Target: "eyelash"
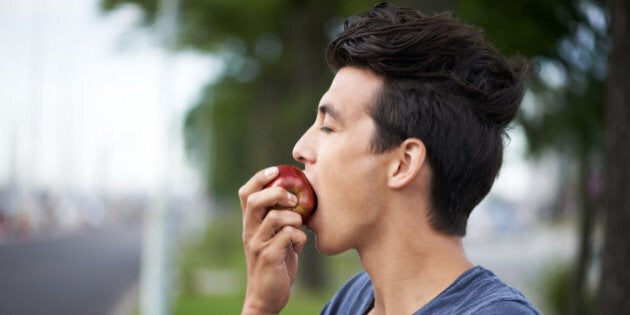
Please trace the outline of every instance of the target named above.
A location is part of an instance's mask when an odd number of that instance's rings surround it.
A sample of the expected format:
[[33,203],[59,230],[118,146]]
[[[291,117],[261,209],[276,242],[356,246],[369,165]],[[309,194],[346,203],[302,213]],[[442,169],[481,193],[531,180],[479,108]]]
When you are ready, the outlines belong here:
[[324,132],[325,133],[331,133],[333,130],[331,128],[324,126],[323,125],[320,129],[320,131]]

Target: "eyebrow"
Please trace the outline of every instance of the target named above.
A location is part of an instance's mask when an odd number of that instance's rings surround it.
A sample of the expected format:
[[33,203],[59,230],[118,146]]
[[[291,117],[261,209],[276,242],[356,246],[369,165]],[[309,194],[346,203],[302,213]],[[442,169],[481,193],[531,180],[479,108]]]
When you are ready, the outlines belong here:
[[340,114],[332,105],[328,104],[323,104],[318,107],[319,112],[321,113],[329,116],[335,120],[339,121],[343,121]]

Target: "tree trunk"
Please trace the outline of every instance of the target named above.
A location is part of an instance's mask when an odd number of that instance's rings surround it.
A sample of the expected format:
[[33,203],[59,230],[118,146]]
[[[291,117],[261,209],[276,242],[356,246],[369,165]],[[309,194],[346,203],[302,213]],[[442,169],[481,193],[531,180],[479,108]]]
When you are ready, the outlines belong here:
[[628,230],[630,226],[630,129],[629,125],[630,119],[630,57],[630,3],[626,0],[609,0],[609,6],[611,21],[610,33],[612,41],[612,49],[609,56],[608,70],[606,114],[606,197],[606,223],[601,280],[598,299],[597,314],[630,314],[630,234]]
[[579,242],[575,268],[573,272],[573,282],[571,287],[570,314],[577,315],[588,314],[588,294],[586,281],[592,256],[592,237],[595,224],[595,206],[588,189],[588,182],[590,179],[590,160],[587,154],[583,154],[579,159],[579,174],[578,179],[579,187],[578,191],[580,203],[579,216],[580,214],[578,229]]

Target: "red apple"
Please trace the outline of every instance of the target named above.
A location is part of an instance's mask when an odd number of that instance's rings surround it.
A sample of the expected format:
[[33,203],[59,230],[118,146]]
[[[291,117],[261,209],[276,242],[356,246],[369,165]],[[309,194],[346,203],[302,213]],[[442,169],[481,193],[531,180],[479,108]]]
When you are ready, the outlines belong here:
[[289,192],[297,196],[298,201],[296,206],[289,209],[301,215],[303,223],[305,223],[315,210],[317,203],[317,199],[314,191],[307,178],[303,172],[294,165],[278,165],[279,175],[264,188],[273,187],[281,187],[285,189]]

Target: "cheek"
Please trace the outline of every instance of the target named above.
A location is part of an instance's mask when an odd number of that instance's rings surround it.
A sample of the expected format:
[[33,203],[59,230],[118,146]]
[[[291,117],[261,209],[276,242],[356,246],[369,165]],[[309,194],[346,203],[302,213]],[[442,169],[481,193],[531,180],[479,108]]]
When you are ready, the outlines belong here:
[[327,216],[326,220],[346,225],[362,224],[363,222],[372,220],[372,212],[377,211],[379,203],[378,175],[374,174],[371,169],[365,169],[365,165],[360,163],[356,163],[352,166],[346,167],[330,173],[323,188],[323,197],[320,206],[325,209]]

